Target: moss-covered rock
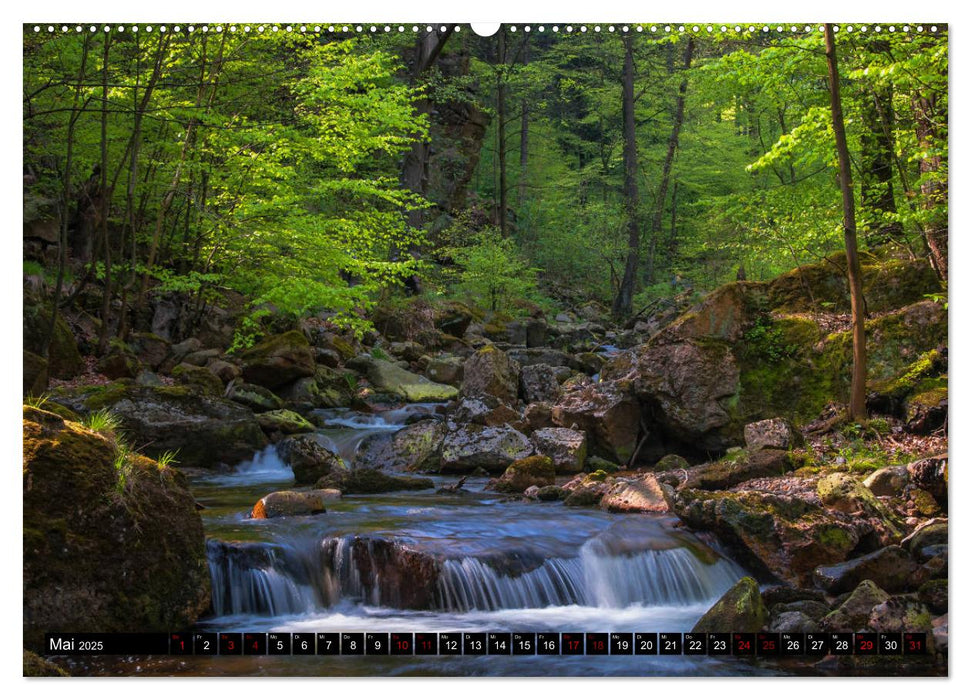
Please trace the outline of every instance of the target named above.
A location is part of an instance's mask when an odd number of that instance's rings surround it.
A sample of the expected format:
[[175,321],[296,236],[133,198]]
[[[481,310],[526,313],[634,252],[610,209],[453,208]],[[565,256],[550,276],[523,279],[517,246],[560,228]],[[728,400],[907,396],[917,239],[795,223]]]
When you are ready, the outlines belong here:
[[313,352],[304,334],[298,331],[290,331],[279,335],[272,336],[242,353],[243,375],[246,381],[274,390],[302,377],[310,377],[314,375],[315,367]]
[[336,489],[345,494],[373,494],[397,491],[406,491],[425,490],[434,488],[434,483],[431,479],[418,477],[403,477],[390,475],[380,470],[374,469],[352,469],[328,474],[317,481],[315,488],[320,489]]
[[902,547],[893,545],[876,551],[835,565],[819,567],[814,571],[813,577],[816,585],[831,594],[839,594],[852,590],[864,580],[869,580],[888,592],[898,592],[907,588],[917,567],[916,563]]
[[354,366],[362,369],[373,386],[378,391],[402,398],[410,402],[443,402],[457,398],[459,391],[453,386],[435,383],[420,375],[411,372],[389,361],[369,356],[356,357]]
[[44,633],[53,630],[81,630],[105,632],[162,632],[190,627],[210,603],[209,580],[202,524],[182,473],[139,455],[120,453],[116,442],[43,410],[24,407],[23,520],[24,639],[26,648],[40,651]]
[[306,433],[286,438],[277,444],[277,450],[280,457],[293,471],[296,485],[315,484],[319,479],[332,473],[346,471],[347,467],[339,455],[321,444],[316,434]]
[[836,632],[858,631],[865,628],[869,620],[871,612],[876,606],[889,600],[891,596],[873,582],[867,580],[859,583],[850,596],[835,610],[823,618],[822,623],[824,629]]
[[233,384],[227,395],[229,399],[257,412],[275,410],[283,407],[283,401],[270,390],[254,384],[241,382]]
[[200,367],[188,364],[178,364],[172,371],[172,375],[178,384],[187,387],[204,395],[218,397],[224,394],[224,385],[220,378],[218,377],[206,367]]
[[28,350],[23,350],[23,392],[24,396],[41,396],[47,388],[49,379],[48,372],[48,363],[44,358]]
[[463,426],[445,436],[442,447],[441,464],[442,472],[451,473],[465,473],[480,469],[499,474],[515,461],[534,454],[534,448],[527,437],[510,426],[485,426],[472,424]]
[[555,473],[553,462],[548,456],[535,455],[514,462],[510,465],[494,484],[494,490],[505,493],[522,493],[531,486],[541,487],[554,485]]
[[548,456],[552,459],[557,474],[574,474],[583,471],[587,458],[587,441],[586,436],[583,432],[566,428],[553,427],[536,430],[531,434],[530,439],[538,453]]
[[67,677],[70,675],[61,667],[43,658],[37,654],[23,649],[23,677]]
[[693,627],[692,632],[724,632],[728,630],[736,632],[760,632],[768,619],[768,613],[762,601],[757,582],[750,577],[743,577],[712,606]]
[[[84,364],[74,334],[62,315],[58,314],[49,348],[48,359],[49,376],[61,379],[69,379],[84,371]],[[50,329],[50,319],[49,310],[37,306],[25,305],[23,311],[23,348],[37,355],[43,356],[43,345]]]
[[793,470],[793,463],[787,451],[775,449],[748,450],[744,449],[730,453],[720,460],[691,470],[681,488],[717,490],[727,489],[751,479],[778,476]]
[[141,366],[136,356],[128,351],[116,349],[111,352],[100,359],[96,366],[96,370],[101,374],[112,380],[125,378],[136,378],[141,369]]
[[314,426],[299,414],[286,408],[262,413],[256,415],[256,420],[264,431],[270,433],[281,433],[287,435],[314,431]]
[[492,345],[487,345],[468,358],[464,364],[461,394],[465,397],[492,396],[508,404],[515,404],[518,396],[520,366],[509,358],[506,354]]

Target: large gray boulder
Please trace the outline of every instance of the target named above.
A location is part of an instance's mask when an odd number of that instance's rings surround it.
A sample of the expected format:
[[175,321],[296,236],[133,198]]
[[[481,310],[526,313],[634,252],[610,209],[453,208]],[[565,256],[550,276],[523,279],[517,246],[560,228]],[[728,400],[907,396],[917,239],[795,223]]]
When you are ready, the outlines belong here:
[[465,397],[491,396],[507,404],[516,404],[518,396],[518,384],[520,369],[519,365],[510,359],[507,354],[492,345],[487,345],[468,358],[464,365],[461,395]]
[[527,437],[518,431],[508,426],[484,426],[472,424],[464,426],[448,434],[445,438],[442,446],[441,471],[451,473],[463,473],[479,469],[483,469],[491,473],[502,473],[509,465],[534,453],[534,448]]

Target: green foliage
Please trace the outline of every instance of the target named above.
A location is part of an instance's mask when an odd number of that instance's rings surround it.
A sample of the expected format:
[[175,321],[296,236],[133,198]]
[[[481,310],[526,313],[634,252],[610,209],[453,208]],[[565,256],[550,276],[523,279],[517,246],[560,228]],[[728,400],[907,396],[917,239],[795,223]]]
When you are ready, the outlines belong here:
[[776,363],[784,359],[794,356],[800,349],[798,344],[788,342],[788,339],[784,330],[772,321],[771,317],[761,315],[744,334],[744,339],[746,343],[745,352],[749,359],[758,362]]
[[50,400],[50,394],[46,393],[37,396],[29,394],[23,398],[23,405],[33,408],[43,410]]
[[86,429],[112,437],[117,434],[121,424],[117,416],[108,409],[102,409],[92,413],[85,418],[82,423]]
[[168,468],[178,463],[177,456],[179,451],[170,451],[172,450],[164,452],[157,457],[156,461],[160,469]]
[[458,290],[469,298],[477,300],[493,311],[511,309],[514,301],[525,297],[535,289],[536,270],[529,267],[512,239],[502,237],[497,229],[490,227],[474,233],[464,232],[460,235],[465,244],[449,249],[450,255],[461,268],[458,278]]

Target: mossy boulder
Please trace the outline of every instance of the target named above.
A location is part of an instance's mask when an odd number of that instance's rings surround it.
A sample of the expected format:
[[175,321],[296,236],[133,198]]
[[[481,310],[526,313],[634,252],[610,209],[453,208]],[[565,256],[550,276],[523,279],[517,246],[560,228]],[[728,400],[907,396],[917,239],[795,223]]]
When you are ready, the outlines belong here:
[[916,563],[905,550],[895,545],[834,565],[819,567],[814,571],[813,577],[816,585],[831,594],[835,595],[853,590],[858,584],[865,580],[873,581],[884,590],[892,593],[902,591],[908,587],[912,576],[918,568]]
[[480,469],[499,475],[513,462],[528,457],[534,453],[534,447],[526,436],[509,426],[485,426],[472,424],[463,426],[447,434],[443,441],[441,459],[441,472],[446,473],[465,473]]
[[298,331],[290,331],[279,335],[272,336],[242,353],[240,357],[243,364],[243,377],[249,382],[274,390],[302,377],[310,377],[314,375],[315,367],[313,352],[304,334]]
[[206,367],[201,367],[183,363],[176,366],[172,371],[172,375],[177,384],[188,387],[201,394],[218,397],[224,395],[224,386],[222,380]]
[[682,456],[677,454],[668,454],[663,457],[652,468],[656,471],[687,470],[690,466],[690,462]]
[[583,386],[564,393],[551,408],[552,420],[557,426],[584,432],[587,436],[590,453],[619,464],[625,464],[632,457],[636,447],[641,415],[640,406],[624,383],[603,381],[596,384]]
[[838,608],[823,618],[822,623],[823,627],[830,631],[844,632],[861,630],[865,628],[869,620],[871,612],[876,606],[886,602],[891,596],[872,581],[866,580],[859,583],[850,595],[840,604]]
[[434,482],[429,478],[393,476],[377,469],[353,469],[328,474],[317,481],[315,488],[320,489],[336,489],[345,494],[373,494],[400,491],[408,491],[425,490],[434,488]]
[[552,460],[557,474],[573,474],[582,472],[587,461],[587,441],[585,433],[567,428],[557,427],[536,429],[530,437],[537,453],[549,456]]
[[135,355],[124,350],[115,349],[111,352],[100,359],[96,365],[95,369],[101,374],[112,380],[126,378],[133,378],[137,377],[141,369],[141,365]]
[[368,380],[377,391],[397,396],[409,402],[442,402],[451,400],[457,397],[459,392],[453,385],[435,383],[422,376],[409,371],[389,361],[369,356],[359,356],[355,361],[355,367],[360,367],[366,375]]
[[[58,314],[49,347],[48,360],[48,370],[51,377],[62,379],[69,379],[81,373],[84,369],[84,363],[73,332],[62,315]],[[23,311],[23,348],[35,354],[43,356],[43,345],[50,329],[50,319],[49,310],[37,306],[25,305]]]
[[299,414],[287,409],[280,409],[257,414],[256,419],[262,429],[268,433],[281,433],[287,435],[310,432],[314,430],[314,426]]
[[314,484],[322,477],[335,472],[342,472],[348,469],[339,455],[323,445],[317,435],[313,433],[305,433],[285,438],[277,444],[277,451],[280,458],[293,470],[296,485]]
[[136,454],[120,460],[117,443],[47,411],[23,407],[23,526],[24,640],[26,648],[40,651],[44,633],[53,630],[116,632],[162,632],[190,627],[210,604],[210,585],[202,524],[185,479],[179,471]]
[[502,351],[490,344],[479,350],[465,361],[461,391],[463,397],[491,396],[507,404],[515,404],[518,398],[520,366]]
[[67,677],[71,675],[59,666],[30,651],[23,650],[23,677]]
[[752,577],[743,577],[716,602],[699,620],[692,629],[693,632],[723,632],[727,631],[755,633],[761,631],[768,619],[768,613],[762,601],[757,582]]
[[848,474],[835,472],[823,476],[817,483],[816,489],[820,500],[827,508],[850,514],[859,515],[869,520],[885,545],[899,540],[903,535],[901,522],[888,508],[875,497],[873,493],[856,478]]
[[788,452],[777,449],[768,449],[750,450],[744,449],[730,453],[720,460],[691,470],[687,478],[682,484],[682,488],[716,490],[728,489],[751,479],[779,476],[791,471],[794,465]]
[[23,350],[23,392],[24,396],[39,396],[43,394],[47,388],[49,379],[48,370],[48,363],[44,358],[28,350]]
[[808,499],[754,491],[707,491],[686,489],[675,493],[667,492],[671,510],[691,528],[712,532],[733,551],[742,564],[794,586],[814,586],[812,575],[816,567],[841,563],[874,531],[870,521],[825,509]]
[[540,455],[536,455],[513,462],[494,483],[494,490],[504,493],[522,493],[531,486],[541,487],[554,485],[555,474],[553,462],[549,457]]
[[279,409],[283,406],[283,401],[270,390],[258,385],[242,382],[232,384],[227,394],[227,398],[254,411],[267,411]]
[[129,440],[150,456],[156,457],[166,452],[177,452],[180,467],[210,468],[220,463],[231,465],[250,458],[266,445],[266,439],[252,412],[238,404],[225,399],[201,395],[189,386],[142,386],[119,380],[108,385],[83,387],[55,393],[51,399],[83,414],[107,408],[120,419],[122,430]]

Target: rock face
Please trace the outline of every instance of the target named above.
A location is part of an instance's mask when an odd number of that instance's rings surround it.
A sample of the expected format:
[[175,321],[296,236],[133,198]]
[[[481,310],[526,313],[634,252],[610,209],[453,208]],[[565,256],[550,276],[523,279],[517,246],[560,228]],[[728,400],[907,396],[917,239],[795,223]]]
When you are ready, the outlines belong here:
[[442,472],[453,473],[466,473],[480,468],[492,473],[500,473],[515,461],[526,458],[535,452],[533,446],[525,435],[508,426],[481,426],[475,424],[463,426],[445,436],[442,447],[441,466]]
[[621,386],[608,382],[601,382],[597,384],[585,386],[564,395],[551,409],[553,421],[559,426],[584,431],[590,443],[590,451],[594,454],[617,463],[626,463],[634,453],[639,429],[640,411],[638,404]]
[[257,414],[256,419],[263,430],[269,433],[281,433],[286,435],[309,432],[313,431],[314,427],[311,423],[297,413],[286,408]]
[[555,402],[560,396],[560,386],[554,369],[548,365],[538,364],[523,367],[520,376],[520,393],[525,403],[542,402]]
[[671,509],[690,527],[713,532],[734,551],[744,565],[763,571],[792,586],[813,586],[813,571],[818,567],[841,563],[873,529],[870,521],[826,510],[809,500],[754,491],[716,491],[684,490],[668,496]]
[[325,502],[340,499],[341,493],[336,490],[317,489],[308,491],[283,491],[270,493],[255,504],[249,517],[256,519],[265,519],[285,516],[314,515],[326,512]]
[[342,493],[349,494],[371,494],[401,491],[425,490],[434,488],[434,483],[431,479],[414,477],[400,477],[387,474],[377,469],[355,469],[337,472],[333,472],[317,481],[316,489],[335,489]]
[[[63,316],[58,315],[49,349],[48,370],[51,377],[66,379],[76,376],[83,370],[84,366],[74,335]],[[23,311],[23,343],[25,349],[37,355],[42,355],[42,347],[49,330],[50,320],[49,311],[35,306],[25,305]]]
[[73,394],[58,396],[56,400],[82,412],[108,409],[121,420],[122,429],[132,443],[139,446],[150,456],[156,457],[166,452],[175,452],[180,467],[210,468],[219,463],[231,465],[252,457],[254,453],[266,446],[266,439],[253,414],[235,402],[219,398],[198,395],[188,387],[144,386],[116,382],[105,386],[84,388]]
[[448,384],[454,386],[458,386],[462,383],[464,368],[464,362],[461,358],[449,355],[443,355],[431,358],[425,370],[426,376],[433,381],[439,383]]
[[527,489],[534,486],[538,488],[553,485],[555,476],[553,462],[549,457],[541,456],[531,456],[512,463],[495,483],[494,487],[496,491],[507,493],[522,493]]
[[520,367],[503,352],[491,345],[486,345],[465,361],[461,394],[465,397],[492,396],[507,404],[515,404],[518,397],[518,386]]
[[297,331],[292,331],[269,338],[244,352],[241,356],[243,364],[243,377],[249,382],[274,390],[302,377],[310,377],[314,375],[315,367],[313,352],[305,336]]
[[786,451],[775,449],[762,449],[754,452],[743,450],[730,454],[718,461],[692,470],[681,487],[713,490],[727,489],[751,479],[766,477],[778,476],[792,470],[793,466],[791,459]]
[[669,510],[664,494],[660,485],[653,474],[646,474],[635,479],[623,481],[619,480],[606,491],[600,503],[602,509],[612,512],[640,512],[663,513]]
[[530,437],[537,453],[550,457],[558,474],[574,474],[583,471],[587,452],[587,442],[585,433],[567,428],[552,427],[535,430]]
[[889,594],[871,581],[862,581],[853,591],[851,595],[835,610],[823,618],[822,623],[824,628],[831,631],[855,631],[865,628],[869,620],[870,614],[874,607],[889,600]]
[[319,478],[335,472],[343,472],[347,469],[340,456],[320,444],[315,434],[304,434],[287,438],[278,443],[277,450],[280,458],[293,469],[296,485],[315,484]]
[[761,631],[768,618],[768,613],[762,601],[757,582],[749,577],[744,577],[723,595],[709,611],[705,613],[691,631],[696,632],[724,632],[728,630],[753,633]]
[[257,412],[274,410],[282,408],[283,401],[268,389],[254,384],[242,383],[234,383],[227,395],[229,399]]
[[202,524],[182,473],[135,454],[123,463],[123,482],[115,465],[118,450],[112,441],[46,411],[24,407],[23,518],[24,645],[39,651],[45,630],[95,630],[105,632],[161,632],[190,627],[209,605],[210,586]]

